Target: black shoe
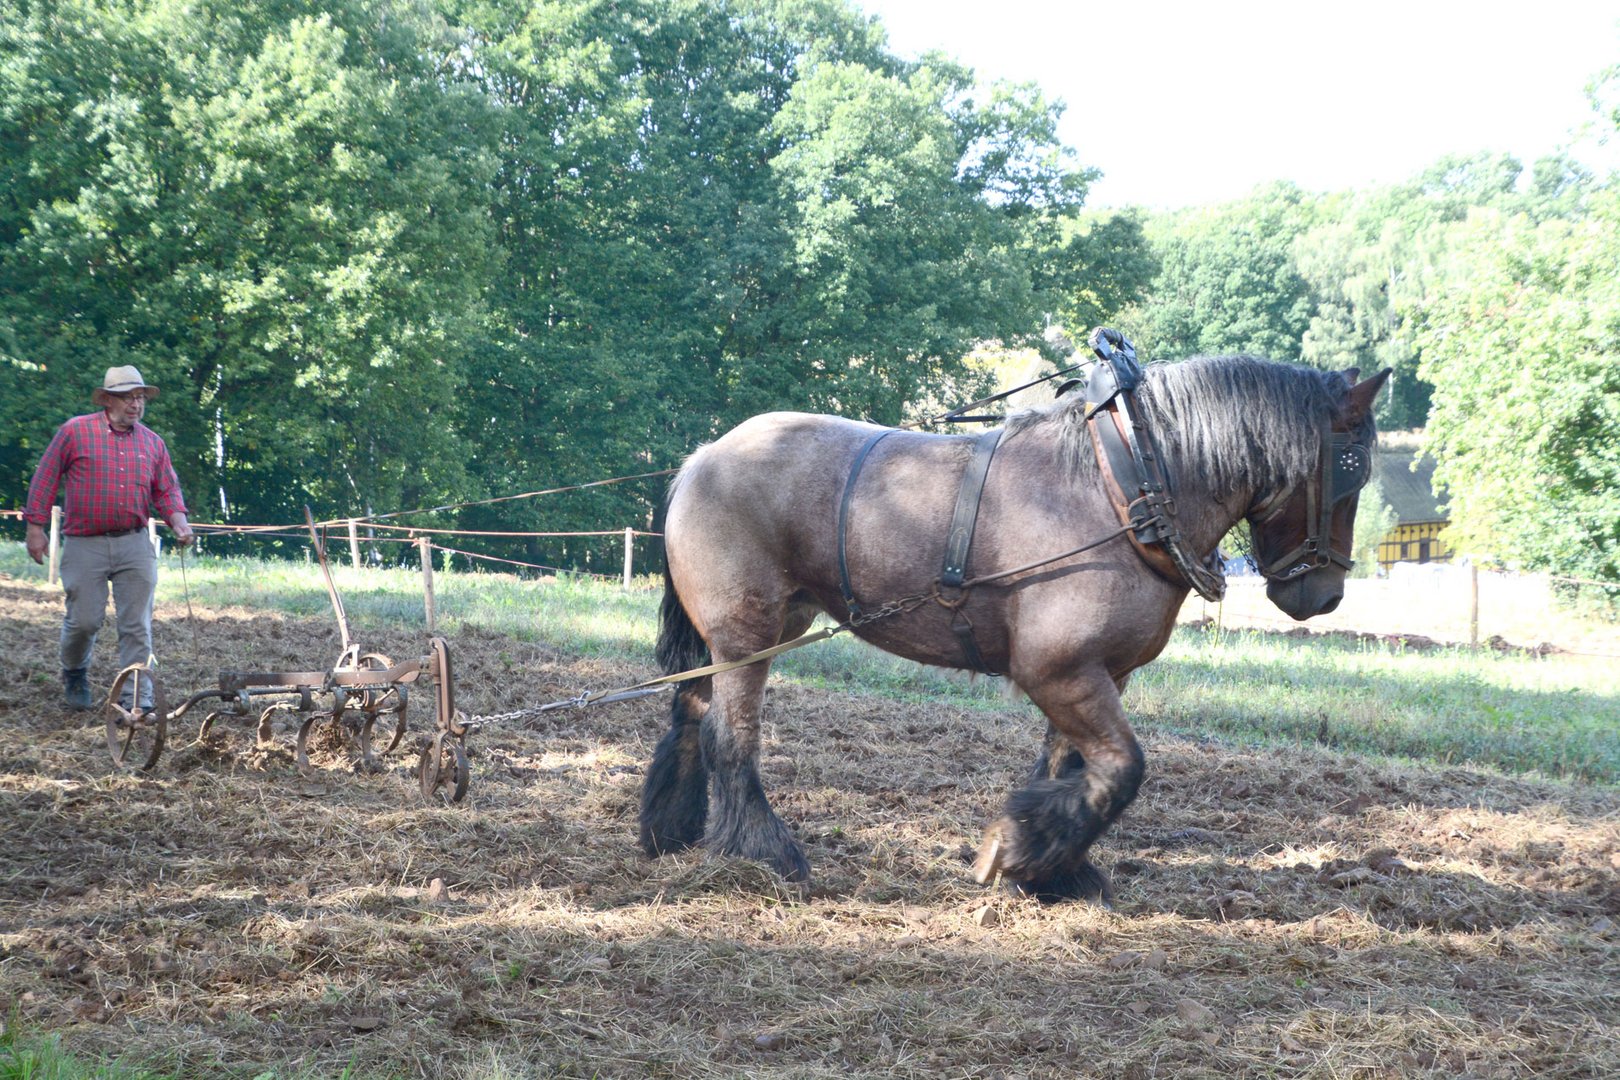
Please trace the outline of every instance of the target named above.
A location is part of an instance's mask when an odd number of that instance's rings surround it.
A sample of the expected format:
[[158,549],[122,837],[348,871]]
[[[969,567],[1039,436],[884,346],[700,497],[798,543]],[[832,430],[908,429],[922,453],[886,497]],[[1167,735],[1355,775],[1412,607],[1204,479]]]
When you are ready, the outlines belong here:
[[80,711],[89,710],[94,706],[86,668],[82,669],[63,669],[64,703],[69,710]]

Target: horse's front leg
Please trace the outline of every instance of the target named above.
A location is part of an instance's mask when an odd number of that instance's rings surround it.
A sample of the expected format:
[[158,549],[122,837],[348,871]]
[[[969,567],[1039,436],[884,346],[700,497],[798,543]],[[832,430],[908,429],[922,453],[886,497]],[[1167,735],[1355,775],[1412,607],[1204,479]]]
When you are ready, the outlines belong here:
[[1003,814],[987,828],[975,867],[975,879],[987,884],[998,872],[1019,892],[1045,900],[1084,899],[1108,902],[1113,896],[1107,875],[1088,860],[1091,845],[1134,799],[1145,769],[1141,749],[1126,719],[1116,682],[1102,671],[1024,688],[1051,723],[1046,747],[1032,780],[1010,796]]
[[765,661],[714,676],[713,702],[701,725],[702,760],[709,776],[711,801],[705,845],[717,853],[764,861],[789,881],[803,881],[809,878],[809,866],[802,847],[768,803],[758,772],[761,703],[770,662]]

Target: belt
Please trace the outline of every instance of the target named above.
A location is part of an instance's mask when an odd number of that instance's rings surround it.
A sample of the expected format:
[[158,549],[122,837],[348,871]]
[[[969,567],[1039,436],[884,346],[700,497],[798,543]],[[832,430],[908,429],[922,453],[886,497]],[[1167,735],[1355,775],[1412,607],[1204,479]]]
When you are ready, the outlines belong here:
[[129,535],[135,533],[146,531],[147,527],[145,524],[139,526],[118,530],[112,530],[99,534],[93,534],[105,538],[116,538]]

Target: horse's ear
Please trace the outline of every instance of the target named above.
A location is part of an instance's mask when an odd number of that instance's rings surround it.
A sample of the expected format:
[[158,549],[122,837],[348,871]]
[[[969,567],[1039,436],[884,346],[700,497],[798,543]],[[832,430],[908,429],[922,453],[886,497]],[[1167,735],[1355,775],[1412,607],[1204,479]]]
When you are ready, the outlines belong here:
[[1346,401],[1347,421],[1353,425],[1362,421],[1370,412],[1377,396],[1392,373],[1392,368],[1386,368],[1367,380],[1354,382],[1358,370],[1353,368],[1344,372],[1353,384],[1349,388]]

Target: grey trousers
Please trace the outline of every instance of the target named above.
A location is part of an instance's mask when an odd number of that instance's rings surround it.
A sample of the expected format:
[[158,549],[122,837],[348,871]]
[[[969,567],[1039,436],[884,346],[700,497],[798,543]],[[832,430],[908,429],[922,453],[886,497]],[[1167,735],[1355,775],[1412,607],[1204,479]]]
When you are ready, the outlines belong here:
[[60,641],[62,668],[69,670],[88,668],[98,632],[104,619],[110,585],[115,609],[119,668],[147,662],[152,652],[152,610],[157,574],[156,556],[145,529],[116,538],[64,536],[59,570],[67,601]]

